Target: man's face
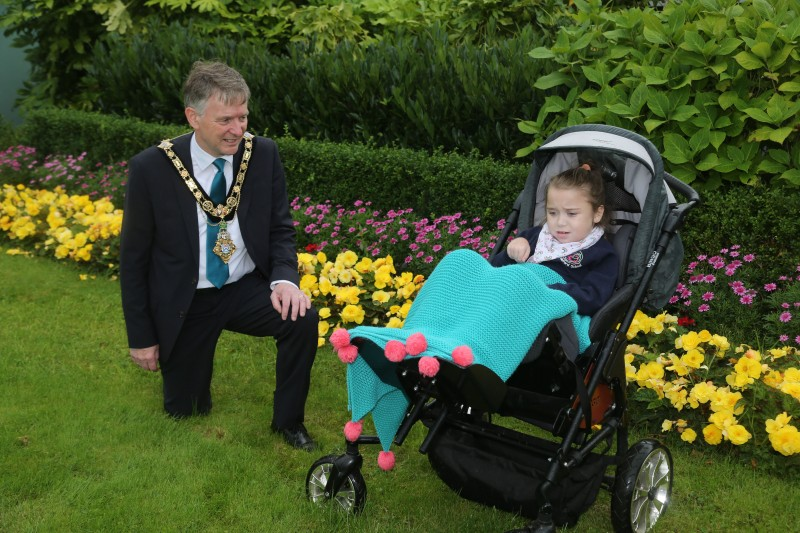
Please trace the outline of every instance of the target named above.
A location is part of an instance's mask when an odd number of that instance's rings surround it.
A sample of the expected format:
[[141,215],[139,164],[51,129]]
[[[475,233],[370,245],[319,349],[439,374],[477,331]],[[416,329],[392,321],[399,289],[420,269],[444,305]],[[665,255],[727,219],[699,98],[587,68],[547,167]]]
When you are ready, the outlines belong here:
[[196,140],[202,149],[214,157],[219,157],[236,153],[247,127],[248,117],[248,109],[247,102],[236,104],[223,104],[218,95],[213,95],[209,99],[202,115],[195,109],[190,107],[185,109],[185,114],[190,125],[195,131]]

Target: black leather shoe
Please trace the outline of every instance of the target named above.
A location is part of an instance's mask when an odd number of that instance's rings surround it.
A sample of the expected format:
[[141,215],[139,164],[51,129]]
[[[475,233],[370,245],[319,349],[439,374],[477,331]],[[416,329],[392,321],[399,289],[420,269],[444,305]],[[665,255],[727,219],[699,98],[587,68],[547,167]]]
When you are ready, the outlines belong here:
[[317,444],[309,434],[304,426],[302,423],[286,428],[278,428],[273,425],[272,427],[272,431],[281,435],[286,442],[291,446],[297,449],[308,451],[312,451],[317,448]]

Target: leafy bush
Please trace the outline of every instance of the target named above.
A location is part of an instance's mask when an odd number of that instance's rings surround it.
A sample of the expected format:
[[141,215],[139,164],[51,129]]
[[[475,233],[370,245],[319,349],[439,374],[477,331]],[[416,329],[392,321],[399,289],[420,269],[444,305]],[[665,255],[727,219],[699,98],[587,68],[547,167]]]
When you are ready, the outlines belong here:
[[23,93],[23,107],[30,108],[46,105],[67,105],[92,110],[97,95],[84,78],[90,65],[93,47],[112,36],[143,35],[147,38],[157,37],[171,21],[190,27],[198,39],[212,39],[222,36],[234,36],[236,44],[250,43],[260,47],[259,56],[265,52],[280,54],[294,43],[302,43],[311,51],[331,50],[342,42],[371,43],[398,29],[417,31],[439,23],[452,37],[454,43],[482,43],[495,38],[515,35],[522,26],[534,24],[538,33],[554,25],[562,0],[495,0],[477,3],[470,0],[433,0],[422,3],[412,0],[365,0],[357,2],[342,2],[335,0],[309,2],[236,0],[221,2],[187,2],[183,0],[157,0],[124,3],[112,0],[83,0],[59,3],[48,0],[6,0],[6,10],[0,13],[0,24],[14,39],[15,45],[26,50],[26,56],[32,66],[32,76]]
[[517,127],[518,118],[534,115],[542,98],[533,83],[545,73],[541,65],[526,58],[527,50],[543,42],[543,36],[526,27],[516,38],[500,40],[491,47],[467,44],[453,47],[447,34],[440,27],[411,34],[408,30],[391,34],[367,47],[347,42],[330,51],[311,54],[306,46],[296,45],[280,56],[264,52],[264,45],[243,43],[230,36],[205,39],[190,28],[173,25],[164,31],[113,39],[95,48],[90,73],[97,92],[97,108],[104,113],[135,116],[145,120],[180,124],[185,120],[179,90],[195,59],[220,59],[240,70],[253,92],[249,106],[252,128],[274,134],[285,131],[298,138],[364,142],[430,150],[437,147],[467,153],[475,149],[484,155],[509,157],[529,140]]
[[86,152],[89,163],[113,163],[128,159],[146,147],[156,144],[165,138],[173,137],[189,130],[188,126],[168,126],[144,122],[137,119],[124,119],[117,116],[83,112],[76,110],[52,108],[43,108],[29,111],[25,114],[24,121],[19,130],[19,142],[24,145],[34,147],[43,155],[74,155]]
[[[768,347],[791,342],[800,347],[800,330],[791,313],[800,307],[800,260],[780,275],[773,278],[765,278],[765,269],[760,267],[760,263],[769,263],[769,258],[758,257],[737,245],[720,249],[716,254],[702,254],[690,261],[670,303],[669,309],[687,323],[723,334],[737,342],[759,343]],[[763,336],[756,336],[756,332],[764,332]]]
[[[374,208],[385,210],[411,206],[424,216],[462,212],[467,216],[495,220],[507,216],[517,194],[522,190],[528,169],[527,165],[502,162],[474,155],[464,156],[453,153],[429,153],[406,149],[302,140],[285,136],[276,138],[287,175],[290,196],[333,198],[336,203],[349,204],[364,199],[364,191],[368,191]],[[48,154],[79,154],[86,152],[87,164],[114,164],[128,159],[146,147],[186,131],[187,127],[150,124],[137,120],[71,110],[49,108],[29,112],[21,129],[21,140],[27,146],[36,148],[41,158]],[[52,135],[54,131],[70,132],[69,135]]]
[[702,191],[703,205],[689,214],[682,234],[686,247],[687,262],[699,255],[715,255],[722,249],[737,243],[758,258],[760,278],[764,284],[792,270],[800,258],[797,247],[791,244],[796,241],[797,222],[800,218],[800,196],[795,188],[776,183],[769,187],[756,187],[734,186],[718,191]]
[[532,57],[552,63],[552,72],[536,81],[536,88],[551,92],[535,119],[521,126],[536,137],[530,150],[548,134],[566,125],[589,122],[615,125],[650,136],[663,155],[667,169],[682,180],[712,189],[729,182],[756,184],[777,178],[781,182],[800,185],[800,101],[796,98],[800,90],[800,13],[795,0],[708,0],[667,2],[662,11],[636,8],[616,11],[605,10],[599,0],[575,0],[579,10],[571,17],[573,22],[562,26],[553,44],[532,50]]

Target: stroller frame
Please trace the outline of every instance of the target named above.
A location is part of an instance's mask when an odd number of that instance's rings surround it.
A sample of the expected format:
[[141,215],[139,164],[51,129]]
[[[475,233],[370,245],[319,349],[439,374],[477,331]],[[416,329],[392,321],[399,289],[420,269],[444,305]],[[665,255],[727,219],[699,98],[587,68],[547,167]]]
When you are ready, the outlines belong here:
[[[600,163],[607,183],[621,183],[632,167],[652,173],[640,213],[621,213],[621,228],[629,227],[628,219],[633,218],[633,229],[642,224],[653,224],[653,231],[639,239],[622,230],[614,239],[614,245],[624,252],[622,278],[612,299],[592,317],[589,335],[592,345],[580,355],[571,341],[568,321],[553,321],[545,328],[520,366],[536,375],[537,366],[550,364],[560,382],[547,381],[548,391],[516,386],[527,378],[514,375],[505,383],[488,368],[478,365],[463,368],[444,360],[436,377],[423,376],[410,359],[397,363],[397,376],[410,403],[393,443],[401,446],[418,420],[429,428],[419,448],[443,480],[464,497],[536,519],[520,531],[552,532],[560,525],[572,525],[594,501],[600,486],[612,491],[611,518],[615,531],[649,531],[667,508],[672,488],[672,459],[667,447],[649,438],[629,446],[624,358],[627,332],[639,307],[660,308],[658,301],[648,302],[650,284],[666,251],[675,251],[673,242],[689,211],[701,202],[693,188],[664,171],[661,156],[647,139],[623,129],[600,124],[567,127],[551,135],[534,153],[534,161],[524,190],[518,195],[498,243],[505,243],[513,230],[529,228],[541,213],[542,176],[547,179],[568,165],[575,166],[574,155]],[[518,462],[537,461],[524,465],[524,472],[536,472],[523,499],[488,498],[483,490],[471,490],[472,478],[465,481],[452,472],[442,451],[448,449],[459,440],[497,450]],[[307,498],[318,503],[333,500],[349,512],[362,512],[366,501],[366,484],[360,470],[364,461],[358,447],[380,443],[377,436],[361,435],[354,441],[346,441],[346,453],[322,457],[311,466],[306,477]],[[538,426],[561,439],[560,443],[491,423],[494,413]],[[592,471],[571,485],[569,479],[583,467]],[[570,493],[589,487],[577,502],[569,503]],[[686,199],[685,203],[674,202],[673,189]],[[582,144],[587,136],[597,138],[588,147]],[[614,477],[605,473],[610,465],[616,466]],[[629,255],[637,254],[636,265],[629,265]],[[616,454],[607,455],[616,439]],[[659,209],[651,209],[647,202],[657,202]],[[628,163],[620,163],[620,154]]]

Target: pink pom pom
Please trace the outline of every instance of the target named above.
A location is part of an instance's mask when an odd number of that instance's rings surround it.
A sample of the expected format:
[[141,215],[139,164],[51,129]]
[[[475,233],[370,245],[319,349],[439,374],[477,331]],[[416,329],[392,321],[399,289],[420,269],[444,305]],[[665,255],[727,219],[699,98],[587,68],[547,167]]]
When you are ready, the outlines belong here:
[[413,356],[419,355],[427,349],[427,341],[422,333],[414,333],[408,337],[406,343],[406,347],[409,354]]
[[394,468],[395,464],[395,454],[391,451],[380,451],[377,462],[379,467],[384,471],[388,471]]
[[355,442],[361,434],[362,430],[362,421],[355,422],[351,421],[345,424],[344,429],[344,434],[346,439],[351,442]]
[[424,356],[419,359],[418,366],[420,373],[428,377],[434,377],[438,373],[440,366],[438,359],[428,356]]
[[474,355],[470,347],[465,345],[463,345],[455,348],[452,353],[452,358],[455,363],[461,367],[465,367],[469,366],[473,363],[474,359]]
[[330,335],[329,340],[332,346],[337,350],[349,345],[350,343],[350,338],[349,334],[347,330],[343,328],[338,328]]
[[354,345],[350,344],[340,348],[337,353],[340,360],[344,363],[350,364],[354,362],[358,355],[358,348]]
[[389,361],[397,363],[401,361],[405,358],[406,354],[406,349],[402,342],[397,340],[391,340],[386,343],[384,351],[386,357]]

